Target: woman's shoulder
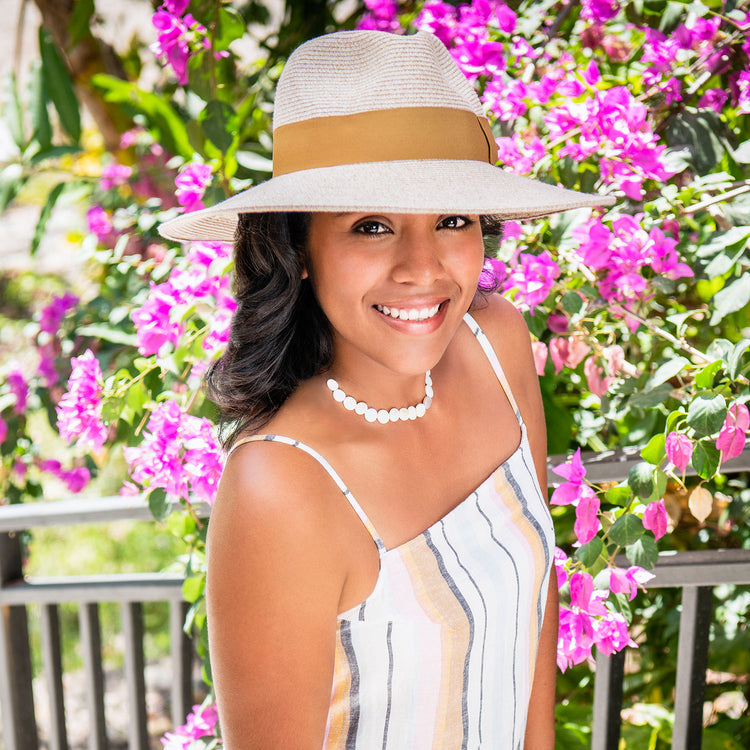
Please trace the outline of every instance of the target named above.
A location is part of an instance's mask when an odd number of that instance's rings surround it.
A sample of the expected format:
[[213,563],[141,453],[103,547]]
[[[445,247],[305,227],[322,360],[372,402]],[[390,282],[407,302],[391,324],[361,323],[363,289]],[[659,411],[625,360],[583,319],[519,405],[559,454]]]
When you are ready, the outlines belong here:
[[491,294],[484,298],[470,313],[489,340],[496,354],[505,368],[505,358],[512,361],[516,358],[508,355],[530,347],[530,338],[529,331],[523,316],[513,303],[498,294]]

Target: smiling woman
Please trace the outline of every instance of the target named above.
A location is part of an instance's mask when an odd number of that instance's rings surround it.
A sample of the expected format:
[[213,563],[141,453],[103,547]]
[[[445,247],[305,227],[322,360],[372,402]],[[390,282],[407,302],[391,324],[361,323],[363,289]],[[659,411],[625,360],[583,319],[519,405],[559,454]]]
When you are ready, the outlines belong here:
[[222,407],[228,458],[209,526],[207,595],[212,669],[226,750],[257,748],[333,749],[474,748],[545,750],[553,749],[557,599],[550,577],[554,538],[546,501],[544,421],[528,333],[513,305],[477,288],[484,262],[483,235],[497,233],[501,219],[530,217],[610,201],[521,178],[497,168],[494,140],[475,94],[437,38],[425,33],[405,38],[378,32],[341,32],[307,42],[291,56],[278,85],[275,115],[275,177],[216,206],[182,216],[161,228],[165,236],[180,239],[235,239],[235,288],[238,304],[227,351],[208,373],[209,394]]

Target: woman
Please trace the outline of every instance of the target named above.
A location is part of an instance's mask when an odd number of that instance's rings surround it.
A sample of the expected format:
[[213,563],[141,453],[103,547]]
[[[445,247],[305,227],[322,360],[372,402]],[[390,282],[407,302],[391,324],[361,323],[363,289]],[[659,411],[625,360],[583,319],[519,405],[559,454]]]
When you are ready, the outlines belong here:
[[162,228],[171,239],[236,239],[235,287],[239,304],[226,354],[208,373],[209,394],[221,406],[231,448],[210,523],[207,593],[212,670],[226,749],[475,748],[544,750],[553,748],[557,597],[550,575],[554,538],[542,488],[546,487],[544,418],[524,319],[506,300],[476,291],[484,260],[483,233],[498,234],[500,221],[609,202],[505,173],[496,166],[495,142],[475,94],[440,42],[426,32],[405,38],[378,32],[341,32],[307,42],[290,57],[278,85],[274,119],[274,178],[214,207],[180,217]]

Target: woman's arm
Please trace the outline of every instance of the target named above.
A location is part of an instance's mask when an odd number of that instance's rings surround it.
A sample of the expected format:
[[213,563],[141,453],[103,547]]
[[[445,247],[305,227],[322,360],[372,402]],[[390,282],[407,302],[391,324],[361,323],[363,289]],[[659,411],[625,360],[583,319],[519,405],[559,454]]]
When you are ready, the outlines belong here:
[[[488,336],[498,355],[522,414],[531,448],[540,488],[546,499],[547,493],[547,477],[546,468],[547,452],[546,429],[541,394],[535,368],[528,329],[522,316],[512,304],[497,295],[492,295],[486,309],[477,315],[478,322]],[[530,699],[525,742],[525,750],[553,750],[555,742],[554,710],[557,667],[556,662],[558,622],[558,594],[554,569],[550,577]]]
[[253,443],[238,450],[227,463],[209,525],[207,597],[210,655],[221,729],[226,750],[319,750],[323,743],[332,682],[338,604],[345,574],[342,554],[331,534],[331,513],[325,510],[332,493],[310,458],[282,444]]

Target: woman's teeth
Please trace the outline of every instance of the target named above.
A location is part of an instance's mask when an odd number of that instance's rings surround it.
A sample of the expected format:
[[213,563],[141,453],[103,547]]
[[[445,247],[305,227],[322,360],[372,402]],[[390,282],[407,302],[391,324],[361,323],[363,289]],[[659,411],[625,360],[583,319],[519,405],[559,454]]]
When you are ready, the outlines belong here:
[[380,312],[395,319],[415,321],[423,321],[434,317],[438,312],[440,308],[440,304],[429,308],[413,309],[402,309],[392,308],[382,305],[375,305],[375,308]]

